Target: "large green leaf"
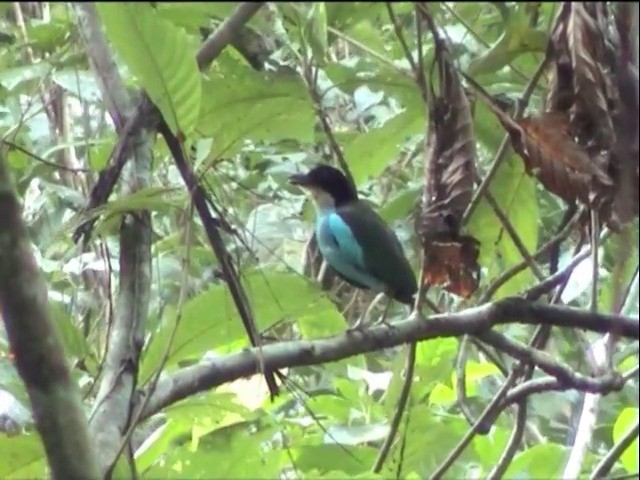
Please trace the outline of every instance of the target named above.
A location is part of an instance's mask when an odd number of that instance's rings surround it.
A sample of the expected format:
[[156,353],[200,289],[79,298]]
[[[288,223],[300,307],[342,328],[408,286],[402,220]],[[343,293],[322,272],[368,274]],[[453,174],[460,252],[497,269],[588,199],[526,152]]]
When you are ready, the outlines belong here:
[[[495,176],[489,189],[494,198],[505,214],[530,255],[535,252],[538,242],[538,205],[534,180],[525,173],[523,163],[519,157],[511,156],[502,163]],[[481,242],[479,262],[488,272],[488,277],[485,282],[490,281],[507,269],[521,262],[523,258],[492,208],[486,200],[482,200],[469,221],[468,232]],[[527,269],[511,279],[496,292],[494,298],[502,298],[519,292],[533,281],[534,275]]]
[[174,24],[196,32],[199,28],[210,26],[212,17],[221,18],[225,18],[232,14],[237,5],[237,2],[159,2],[156,7],[158,14]]
[[[399,441],[389,461],[385,465],[382,472],[385,478],[404,478],[404,473],[413,470],[420,472],[420,478],[430,478],[437,467],[456,445],[469,428],[468,423],[462,418],[458,417],[441,415],[424,404],[415,404],[407,414],[410,420],[403,428],[406,437],[403,447]],[[468,463],[473,460],[477,460],[475,451],[471,449],[466,449],[459,458],[456,466],[447,473],[446,478],[464,478],[461,474]],[[401,461],[402,467],[402,474],[398,477],[393,473],[398,467],[393,463]]]
[[[52,80],[73,95],[84,101],[94,104],[101,100],[101,93],[95,76],[89,71],[67,70],[55,71],[52,76]],[[113,149],[113,141],[110,148]]]
[[135,3],[126,2],[124,3],[98,3],[97,7],[103,20],[107,36],[117,52],[157,106],[174,134],[181,132],[185,135],[190,134],[198,117],[201,92],[201,81],[195,57],[194,44],[183,30],[163,18],[146,2]]
[[268,450],[264,448],[265,444],[276,433],[274,427],[262,428],[256,432],[254,426],[246,422],[237,421],[220,426],[212,425],[206,435],[201,435],[198,428],[193,429],[191,440],[183,445],[170,447],[158,462],[144,474],[144,478],[203,478],[212,479],[216,478],[229,479],[277,478],[279,472],[288,458],[283,450]]
[[[495,364],[486,362],[482,362],[468,361],[465,368],[466,372],[465,379],[465,388],[467,398],[473,398],[479,394],[479,385],[481,380],[488,376],[498,374],[499,370]],[[453,387],[457,382],[457,374],[452,372],[451,387],[445,384],[439,384],[435,386],[429,398],[430,404],[436,404],[445,405],[453,403],[457,400],[457,393]]]
[[214,139],[213,156],[228,155],[238,150],[246,140],[258,140],[274,142],[285,139],[291,139],[303,143],[312,142],[314,135],[315,114],[305,86],[298,77],[285,74],[256,72],[225,56],[220,63],[224,70],[219,70],[203,83],[203,104],[198,123],[198,133]]
[[[639,411],[638,408],[626,408],[621,411],[613,427],[613,441],[617,443],[638,420]],[[636,438],[620,457],[620,460],[627,472],[634,474],[638,472],[639,458],[638,459],[639,444],[637,436]]]
[[22,88],[18,89],[18,87],[23,87],[26,83],[31,88],[35,90],[37,83],[42,81],[43,77],[47,76],[51,72],[52,67],[46,63],[39,63],[31,65],[19,66],[11,68],[3,68],[0,72],[0,85],[8,90],[12,91],[17,90],[21,92]]
[[83,222],[101,215],[96,227],[96,233],[106,231],[118,225],[121,219],[121,215],[132,211],[141,210],[148,210],[166,213],[173,208],[177,208],[183,206],[185,202],[184,198],[186,194],[178,189],[155,186],[141,189],[129,195],[118,198],[92,210],[81,214],[74,217],[64,225],[59,234],[66,235],[76,228]]
[[[248,338],[227,286],[222,284],[214,286],[186,302],[182,310],[179,323],[172,338],[177,316],[175,310],[167,308],[159,331],[153,338],[143,362],[142,377],[146,379],[159,365],[162,358],[169,347],[167,366],[171,367],[184,360],[191,359],[198,360],[206,351],[215,350],[226,353],[248,344]],[[345,325],[340,323],[341,317],[330,300],[323,295],[317,285],[297,274],[270,271],[255,271],[245,277],[243,281],[259,329],[263,330],[280,321],[297,320],[303,332],[321,334],[333,333]]]
[[561,478],[563,468],[569,454],[569,448],[555,443],[547,443],[545,444],[538,444],[515,456],[513,461],[505,473],[503,478]]
[[344,148],[345,157],[356,184],[360,184],[370,178],[375,178],[381,174],[388,165],[396,160],[400,151],[404,148],[405,143],[411,136],[419,133],[424,130],[425,122],[421,109],[412,108],[401,113],[388,121],[382,126],[358,136]]
[[375,460],[376,450],[371,447],[352,447],[347,451],[342,445],[327,444],[323,445],[310,445],[289,449],[294,465],[310,477],[315,478],[326,476],[326,478],[352,478],[357,475],[367,473],[367,478],[372,478],[368,467]]
[[45,453],[40,437],[36,434],[24,434],[14,437],[10,437],[6,435],[0,435],[0,478],[41,478],[44,474],[44,467],[46,466]]

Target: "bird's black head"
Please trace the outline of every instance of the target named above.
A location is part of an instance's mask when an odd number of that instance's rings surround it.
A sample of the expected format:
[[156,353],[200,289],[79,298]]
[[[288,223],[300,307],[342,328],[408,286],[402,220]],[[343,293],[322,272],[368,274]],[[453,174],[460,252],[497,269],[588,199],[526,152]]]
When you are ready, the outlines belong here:
[[328,165],[320,164],[305,174],[295,174],[289,177],[290,183],[311,191],[315,201],[320,205],[322,201],[318,194],[323,193],[328,194],[332,199],[336,207],[337,207],[358,199],[357,192],[355,188],[341,171]]

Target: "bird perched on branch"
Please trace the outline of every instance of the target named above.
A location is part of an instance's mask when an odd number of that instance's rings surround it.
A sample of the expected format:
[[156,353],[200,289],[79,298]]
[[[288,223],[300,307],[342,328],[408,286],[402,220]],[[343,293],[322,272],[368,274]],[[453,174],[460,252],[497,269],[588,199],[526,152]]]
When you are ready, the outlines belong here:
[[[340,170],[327,165],[319,165],[305,174],[294,174],[289,178],[289,182],[300,187],[309,194],[315,205],[317,213],[315,230],[319,249],[328,265],[343,279],[352,285],[359,288],[385,294],[398,301],[410,305],[417,290],[417,281],[396,235],[376,212],[367,204],[359,200],[356,189]],[[362,324],[363,317],[351,328],[357,328]]]

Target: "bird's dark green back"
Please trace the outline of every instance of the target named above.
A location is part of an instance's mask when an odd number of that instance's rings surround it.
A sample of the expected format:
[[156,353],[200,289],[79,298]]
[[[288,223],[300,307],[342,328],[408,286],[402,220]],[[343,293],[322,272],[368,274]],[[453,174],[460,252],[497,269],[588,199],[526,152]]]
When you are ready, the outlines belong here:
[[400,243],[394,232],[372,208],[362,201],[358,200],[339,207],[335,210],[348,225],[363,251],[364,261],[368,272],[390,287],[393,298],[404,303],[411,304],[417,289],[417,281]]

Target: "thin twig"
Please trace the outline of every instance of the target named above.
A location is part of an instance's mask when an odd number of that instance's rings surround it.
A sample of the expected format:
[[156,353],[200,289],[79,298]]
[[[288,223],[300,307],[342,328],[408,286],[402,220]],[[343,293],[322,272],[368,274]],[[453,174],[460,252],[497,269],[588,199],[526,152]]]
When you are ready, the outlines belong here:
[[304,72],[304,77],[307,84],[308,92],[313,104],[316,115],[320,122],[323,132],[327,138],[332,153],[334,158],[353,187],[357,187],[344,156],[342,149],[335,136],[329,122],[328,115],[323,111],[321,100],[321,96],[318,91],[317,80],[317,76],[318,68],[313,66],[305,61]]
[[[464,213],[462,223],[464,224],[469,220],[482,198],[488,190],[490,184],[502,163],[506,157],[507,150],[510,145],[510,136],[506,134],[499,147],[492,163]],[[522,115],[527,106],[534,89],[546,66],[548,61],[548,56],[545,57],[532,76],[523,93],[516,107],[513,119],[518,120]]]
[[73,173],[87,173],[92,170],[84,168],[78,167],[70,167],[47,160],[42,157],[15,143],[11,141],[2,139],[2,143],[12,148],[21,152],[35,160],[43,164],[55,169],[67,171]]
[[498,404],[510,387],[509,382],[505,382],[489,404],[487,406],[475,423],[465,434],[458,444],[452,450],[434,472],[430,476],[430,478],[435,479],[443,478],[444,475],[460,456],[479,431],[488,415]]
[[396,36],[398,38],[399,42],[407,60],[410,65],[415,76],[418,71],[418,66],[411,53],[403,34],[402,28],[393,10],[391,2],[385,2],[386,9],[389,17],[393,25]]
[[[523,261],[515,265],[494,279],[482,295],[477,303],[483,303],[490,300],[498,289],[516,275],[525,269],[528,265],[525,259]],[[577,222],[582,211],[578,211],[563,228],[536,251],[532,256],[533,259],[538,260],[549,252],[569,236],[576,222]]]
[[362,52],[381,63],[385,66],[390,68],[400,74],[406,77],[411,77],[410,73],[404,69],[397,66],[394,62],[379,54],[362,43],[352,38],[340,31],[334,28],[329,26],[327,30],[339,38],[355,47]]
[[488,190],[485,193],[485,198],[509,235],[516,248],[533,273],[539,280],[543,280],[545,277],[540,268],[530,254],[507,216]]
[[495,480],[503,478],[504,474],[507,470],[519,448],[524,434],[526,423],[528,406],[527,403],[527,399],[523,399],[517,406],[517,410],[516,421],[510,438],[502,454],[494,467],[487,476],[487,479],[491,480]]

